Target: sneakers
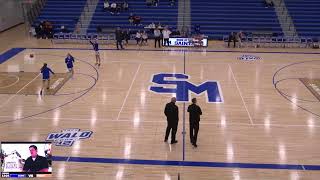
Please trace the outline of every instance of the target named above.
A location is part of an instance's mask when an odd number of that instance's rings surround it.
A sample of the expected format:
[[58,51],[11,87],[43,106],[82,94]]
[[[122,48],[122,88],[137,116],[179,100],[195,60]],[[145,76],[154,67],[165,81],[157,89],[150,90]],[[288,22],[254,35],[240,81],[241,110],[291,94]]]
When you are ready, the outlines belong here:
[[193,143],[193,145],[196,149],[198,147],[197,144]]
[[173,141],[171,141],[171,144],[175,144],[179,142],[176,140]]

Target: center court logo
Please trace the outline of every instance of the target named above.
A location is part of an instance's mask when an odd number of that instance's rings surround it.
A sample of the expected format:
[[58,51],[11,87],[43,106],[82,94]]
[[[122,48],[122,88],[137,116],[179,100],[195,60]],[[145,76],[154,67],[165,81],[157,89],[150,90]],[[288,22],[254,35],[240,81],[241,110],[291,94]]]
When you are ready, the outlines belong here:
[[250,55],[243,55],[237,58],[238,60],[247,61],[252,61],[261,60],[262,58],[258,56]]
[[51,133],[47,135],[46,141],[48,141],[52,142],[57,146],[72,146],[75,141],[82,139],[86,139],[90,138],[93,133],[92,131],[80,131],[80,129],[67,129],[65,130],[60,131],[62,132],[55,133]]
[[162,94],[171,94],[175,96],[178,102],[189,102],[192,93],[198,95],[204,93],[207,97],[207,103],[222,103],[223,101],[222,92],[219,83],[216,81],[206,81],[198,85],[192,83],[188,81],[190,77],[188,75],[179,73],[161,73],[153,75],[152,82],[154,85],[149,88],[149,90],[155,93]]

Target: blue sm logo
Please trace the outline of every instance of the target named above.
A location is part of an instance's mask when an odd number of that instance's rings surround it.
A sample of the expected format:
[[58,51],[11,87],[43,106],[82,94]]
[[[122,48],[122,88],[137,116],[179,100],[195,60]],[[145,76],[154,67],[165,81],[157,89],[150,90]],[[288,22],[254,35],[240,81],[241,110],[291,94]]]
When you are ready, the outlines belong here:
[[198,85],[196,85],[188,81],[189,80],[189,76],[185,74],[177,73],[171,74],[173,73],[161,73],[153,75],[152,82],[155,84],[152,86],[150,86],[150,90],[153,92],[161,94],[174,94],[178,102],[189,102],[190,99],[191,101],[191,93],[193,93],[199,95],[203,93],[206,93],[208,103],[222,103],[223,101],[222,93],[218,82],[216,81],[206,81]]

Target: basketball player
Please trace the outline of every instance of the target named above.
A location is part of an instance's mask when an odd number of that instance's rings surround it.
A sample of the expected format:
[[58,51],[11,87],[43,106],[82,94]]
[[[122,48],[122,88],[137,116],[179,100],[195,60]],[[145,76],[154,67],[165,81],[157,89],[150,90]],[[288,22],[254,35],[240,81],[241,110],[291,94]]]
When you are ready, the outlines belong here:
[[176,134],[178,125],[179,117],[178,107],[179,106],[175,105],[176,99],[174,96],[171,100],[171,102],[166,104],[164,112],[165,116],[166,114],[167,120],[167,125],[165,137],[164,142],[167,142],[170,131],[171,131],[171,144],[174,144],[178,142],[176,139]]
[[90,39],[89,43],[90,42],[93,47],[93,48],[95,52],[96,61],[95,65],[101,66],[100,65],[100,60],[101,62],[99,50],[99,45],[96,39],[93,43]]
[[71,73],[71,78],[73,76],[74,72],[73,68],[74,58],[70,53],[68,53],[66,59],[65,57],[65,62],[70,73]]
[[47,63],[44,63],[43,67],[41,68],[42,78],[43,79],[42,83],[42,87],[40,93],[40,95],[44,94],[44,93],[45,85],[47,90],[50,88],[50,73],[54,74],[54,73],[51,69],[47,67]]
[[197,138],[199,129],[200,115],[202,115],[202,113],[201,109],[197,104],[197,99],[195,98],[192,99],[192,103],[188,108],[189,115],[190,133],[190,140],[193,146],[196,147],[197,147]]

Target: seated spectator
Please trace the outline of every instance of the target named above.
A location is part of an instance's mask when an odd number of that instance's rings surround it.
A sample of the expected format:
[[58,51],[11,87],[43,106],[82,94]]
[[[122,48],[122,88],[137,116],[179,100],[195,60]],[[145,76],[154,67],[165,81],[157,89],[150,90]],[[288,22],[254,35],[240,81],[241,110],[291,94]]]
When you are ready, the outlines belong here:
[[123,6],[123,8],[126,12],[129,8],[129,5],[127,1],[124,1]]
[[141,45],[147,45],[148,37],[148,33],[147,35],[146,31],[144,31],[141,36],[142,36]]
[[141,31],[137,31],[135,38],[135,39],[137,43],[136,43],[138,46],[141,40],[142,36],[143,35],[139,32]]
[[119,12],[121,12],[123,8],[123,4],[119,3],[116,5],[116,13],[119,14],[121,13]]
[[147,28],[154,29],[156,28],[156,26],[153,22],[147,26],[149,27]]
[[136,26],[141,24],[141,17],[139,16],[134,16],[133,22]]
[[265,7],[267,8],[274,7],[273,1],[271,0],[264,0]]
[[159,0],[153,0],[153,6],[156,6],[157,7],[159,3]]
[[112,4],[111,2],[110,8],[111,14],[113,14],[117,12],[117,5],[114,1]]
[[146,0],[146,5],[148,6],[152,6],[153,4],[153,0]]
[[201,34],[200,27],[199,23],[198,25],[197,23],[195,26],[195,33],[197,34]]
[[170,6],[175,6],[175,0],[169,0],[170,4]]
[[104,5],[104,10],[109,11],[110,7],[110,4],[108,0],[105,0]]
[[134,20],[134,16],[136,16],[132,14],[134,13],[130,13],[130,15],[128,19],[130,24],[133,24]]
[[172,31],[171,35],[174,37],[176,37],[180,36],[180,32],[177,30],[173,30],[175,31]]
[[97,26],[96,30],[98,34],[102,33],[102,28],[99,24],[99,26]]
[[61,28],[60,29],[62,33],[69,33],[70,32],[65,26],[61,26]]

